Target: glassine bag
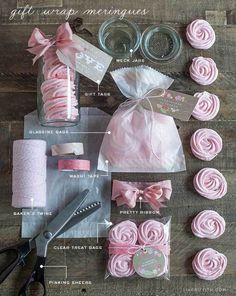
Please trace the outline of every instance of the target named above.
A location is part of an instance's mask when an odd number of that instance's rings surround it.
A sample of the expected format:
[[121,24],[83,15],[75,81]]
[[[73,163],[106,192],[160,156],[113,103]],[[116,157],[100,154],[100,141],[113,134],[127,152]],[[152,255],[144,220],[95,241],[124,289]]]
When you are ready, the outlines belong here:
[[181,140],[173,118],[156,112],[145,109],[142,105],[143,100],[149,100],[153,91],[160,89],[168,89],[174,80],[147,66],[137,66],[139,67],[124,68],[113,71],[111,74],[118,87],[122,93],[128,100],[121,104],[112,117],[109,124],[101,146],[98,161],[98,169],[105,171],[108,169],[113,172],[176,172],[186,170],[185,160]]

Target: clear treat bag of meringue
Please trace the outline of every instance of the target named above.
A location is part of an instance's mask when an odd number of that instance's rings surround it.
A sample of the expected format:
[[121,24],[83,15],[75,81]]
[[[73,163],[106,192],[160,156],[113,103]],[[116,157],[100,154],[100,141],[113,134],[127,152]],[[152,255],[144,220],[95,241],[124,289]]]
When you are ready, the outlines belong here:
[[135,276],[145,278],[159,278],[170,279],[170,237],[171,217],[166,217],[159,219],[151,219],[140,222],[128,220],[123,221],[113,225],[110,229],[106,246],[107,255],[107,266],[105,278],[111,276],[115,278],[127,278]]
[[108,165],[110,171],[117,172],[176,172],[186,170],[185,159],[181,140],[173,118],[169,116],[155,112],[153,109],[149,110],[143,107],[142,103],[144,100],[149,101],[153,91],[160,89],[168,89],[173,82],[173,79],[147,66],[137,66],[139,67],[124,68],[113,71],[111,74],[115,82],[122,93],[128,100],[121,104],[113,115],[111,120],[107,128],[107,132],[104,137],[100,150],[98,162],[98,169],[106,171]]

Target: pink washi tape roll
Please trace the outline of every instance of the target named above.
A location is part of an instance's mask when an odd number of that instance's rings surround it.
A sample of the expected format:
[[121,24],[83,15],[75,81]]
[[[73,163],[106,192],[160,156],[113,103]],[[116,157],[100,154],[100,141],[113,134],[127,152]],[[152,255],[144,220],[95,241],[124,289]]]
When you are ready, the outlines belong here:
[[82,155],[84,154],[84,150],[83,143],[62,143],[64,144],[59,144],[53,145],[51,146],[52,156],[56,156],[71,155]]
[[73,159],[66,159],[64,160],[59,160],[58,163],[58,170],[61,171],[90,171],[90,162],[89,160]]

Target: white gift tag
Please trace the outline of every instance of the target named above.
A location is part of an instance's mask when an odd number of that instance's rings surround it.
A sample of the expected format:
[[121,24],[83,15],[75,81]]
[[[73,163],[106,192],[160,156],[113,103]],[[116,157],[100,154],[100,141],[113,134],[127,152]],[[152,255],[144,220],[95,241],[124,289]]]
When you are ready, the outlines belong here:
[[136,272],[138,274],[142,277],[147,278],[153,278],[158,277],[164,274],[166,269],[166,258],[164,254],[159,250],[157,250],[154,248],[146,246],[146,247],[137,251],[133,258],[133,265]]
[[74,34],[73,37],[73,41],[77,43],[85,49],[84,51],[75,54],[75,62],[73,66],[70,60],[59,50],[57,50],[57,54],[60,61],[71,68],[90,79],[96,83],[100,84],[112,60],[112,57],[105,53],[101,50],[83,39]]

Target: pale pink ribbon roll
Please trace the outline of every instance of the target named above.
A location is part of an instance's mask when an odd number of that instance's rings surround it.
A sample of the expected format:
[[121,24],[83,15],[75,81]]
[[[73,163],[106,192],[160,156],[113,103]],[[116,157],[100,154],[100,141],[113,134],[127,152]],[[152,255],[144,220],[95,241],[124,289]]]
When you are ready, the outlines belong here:
[[112,200],[116,201],[117,206],[126,205],[130,208],[135,208],[136,204],[140,197],[142,198],[142,201],[149,203],[153,210],[159,212],[160,208],[165,206],[164,203],[170,199],[172,192],[171,180],[167,180],[155,183],[135,182],[127,182],[123,181],[113,180],[112,196]]
[[62,160],[58,160],[58,170],[61,171],[90,171],[90,162],[89,160],[73,159],[60,159]]
[[200,238],[215,239],[221,236],[225,231],[225,221],[223,217],[221,216],[216,212],[212,210],[205,210],[201,212],[193,219],[191,226],[192,231],[194,235]]
[[193,47],[199,49],[209,49],[215,42],[216,36],[215,38],[215,33],[212,27],[207,21],[200,19],[196,19],[187,26],[186,32],[186,36],[188,41],[191,45]]
[[219,134],[215,131],[211,129],[202,128],[195,131],[191,138],[190,143],[191,148],[192,152],[196,158],[207,161],[209,161],[213,159],[221,152],[223,145],[222,139]]
[[195,256],[193,260],[192,265],[194,271],[199,278],[205,280],[214,280],[220,277],[224,272],[226,268],[227,264],[227,257],[223,254],[211,248],[207,248],[198,252]]
[[71,155],[82,155],[84,154],[84,150],[83,143],[65,143],[61,144],[56,144],[51,146],[52,156],[56,156]]
[[12,182],[12,206],[18,208],[46,207],[46,166],[47,162],[46,151],[46,142],[42,140],[32,140],[20,140],[14,141],[13,146],[13,159]]
[[227,192],[227,182],[225,178],[217,169],[211,168],[202,168],[195,176],[193,182],[195,189],[200,195],[209,199],[213,200],[222,198]]
[[189,70],[190,74],[190,77],[196,82],[201,85],[209,85],[211,84],[217,79],[218,75],[218,70],[216,65],[212,58],[208,58],[200,57],[195,57],[197,58],[193,58],[192,63]]
[[205,91],[200,93],[199,92],[194,94],[194,96],[198,98],[198,101],[192,113],[192,116],[197,119],[201,121],[206,121],[211,120],[214,118],[215,118],[219,111],[220,107],[220,101],[218,97],[214,94]]

